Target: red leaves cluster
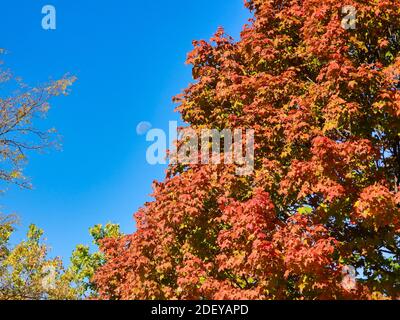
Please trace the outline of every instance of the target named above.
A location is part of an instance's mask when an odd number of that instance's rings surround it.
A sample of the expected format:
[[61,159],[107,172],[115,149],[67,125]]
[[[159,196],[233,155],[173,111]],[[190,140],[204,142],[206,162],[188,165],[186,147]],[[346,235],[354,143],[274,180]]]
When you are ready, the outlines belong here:
[[[254,13],[254,18],[244,28],[239,41],[235,42],[220,29],[210,42],[197,41],[187,60],[193,67],[194,82],[176,100],[179,104],[177,109],[193,130],[205,128],[253,128],[255,132],[255,167],[252,176],[243,177],[235,175],[235,165],[210,165],[170,166],[165,182],[154,184],[154,201],[146,204],[136,215],[137,232],[118,240],[107,240],[102,245],[108,261],[94,276],[102,298],[123,299],[318,299],[341,298],[397,298],[400,292],[400,255],[399,240],[400,194],[399,190],[400,172],[400,45],[400,0],[362,1],[349,1],[357,10],[357,26],[355,30],[345,30],[341,25],[341,0],[247,0],[246,4]],[[359,275],[354,287],[342,285],[344,266],[354,267]]]

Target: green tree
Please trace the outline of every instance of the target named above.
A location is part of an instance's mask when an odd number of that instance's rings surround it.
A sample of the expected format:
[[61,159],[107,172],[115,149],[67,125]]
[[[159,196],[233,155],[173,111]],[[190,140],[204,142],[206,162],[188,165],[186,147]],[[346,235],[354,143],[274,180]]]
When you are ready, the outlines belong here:
[[69,275],[65,271],[61,259],[57,257],[53,258],[48,258],[49,248],[43,240],[43,230],[34,225],[30,225],[25,239],[13,247],[9,243],[10,237],[15,230],[14,221],[8,218],[2,218],[0,225],[0,300],[33,300],[56,299],[75,299],[78,297],[76,289],[70,285]]
[[[98,268],[105,264],[106,260],[104,254],[98,250],[92,253],[89,246],[80,244],[76,248],[72,254],[69,267],[66,273],[71,283],[80,298],[97,298],[98,294],[97,291],[97,287],[93,281],[92,283],[92,278]],[[102,240],[106,238],[112,238],[116,239],[122,236],[119,225],[110,223],[104,225],[98,224],[88,230],[93,238],[93,244],[98,248],[100,245]]]
[[[93,276],[98,268],[106,262],[104,254],[96,250],[92,253],[88,245],[78,245],[72,254],[68,268],[64,267],[62,261],[59,257],[49,258],[49,248],[43,238],[43,230],[34,225],[30,225],[25,239],[13,247],[10,243],[10,238],[14,231],[17,220],[14,216],[0,216],[0,300],[67,300],[90,299],[97,298],[97,287],[92,281]],[[93,238],[93,243],[97,248],[104,238],[118,238],[122,236],[119,225],[109,223],[104,226],[99,224],[88,230]]]

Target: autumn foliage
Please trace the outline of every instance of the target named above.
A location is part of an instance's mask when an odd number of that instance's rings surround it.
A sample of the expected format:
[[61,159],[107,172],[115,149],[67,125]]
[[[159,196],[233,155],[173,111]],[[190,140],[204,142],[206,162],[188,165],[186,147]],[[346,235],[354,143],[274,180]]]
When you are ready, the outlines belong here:
[[[136,213],[137,231],[131,235],[103,241],[103,248],[108,261],[94,277],[102,299],[365,299],[396,298],[400,296],[400,191],[400,0],[349,0],[344,3],[357,9],[357,21],[355,30],[341,27],[343,0],[247,0],[246,5],[255,16],[243,30],[237,43],[220,28],[210,42],[196,41],[187,61],[193,65],[194,82],[176,100],[183,120],[195,130],[207,128],[253,128],[255,132],[255,170],[250,176],[236,176],[235,165],[170,165],[165,181],[154,185],[154,199]],[[349,287],[344,284],[344,272],[351,266],[357,270],[357,282]]]

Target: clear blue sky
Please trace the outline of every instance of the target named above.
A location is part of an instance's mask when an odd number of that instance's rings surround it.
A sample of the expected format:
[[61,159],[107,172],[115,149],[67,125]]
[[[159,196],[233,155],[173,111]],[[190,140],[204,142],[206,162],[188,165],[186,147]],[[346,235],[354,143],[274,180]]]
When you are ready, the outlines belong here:
[[[237,39],[242,26],[250,17],[241,0],[154,0],[150,1],[128,0],[103,1],[99,0],[70,1],[66,0],[2,0],[0,13],[1,47],[7,49],[9,53],[5,58],[5,64],[32,86],[63,75],[68,72],[78,77],[70,96],[53,99],[51,110],[46,120],[47,127],[55,127],[62,136],[63,151],[51,150],[44,154],[32,154],[25,172],[34,185],[34,190],[23,190],[12,186],[5,195],[0,197],[1,211],[8,213],[15,212],[20,216],[22,222],[13,241],[20,241],[29,223],[34,223],[45,230],[47,241],[52,248],[52,255],[62,256],[66,262],[74,246],[80,243],[90,243],[88,228],[98,223],[116,222],[120,224],[124,232],[133,232],[135,227],[132,215],[150,197],[152,180],[163,178],[165,168],[146,164],[145,154],[148,144],[144,137],[136,134],[136,125],[142,121],[148,121],[155,127],[167,129],[169,120],[175,120],[180,117],[173,112],[174,106],[170,99],[185,88],[191,80],[191,68],[184,65],[186,55],[192,48],[191,42],[195,39],[208,39],[221,24],[227,32]],[[42,7],[48,4],[54,5],[57,11],[57,29],[46,31],[41,28]]]

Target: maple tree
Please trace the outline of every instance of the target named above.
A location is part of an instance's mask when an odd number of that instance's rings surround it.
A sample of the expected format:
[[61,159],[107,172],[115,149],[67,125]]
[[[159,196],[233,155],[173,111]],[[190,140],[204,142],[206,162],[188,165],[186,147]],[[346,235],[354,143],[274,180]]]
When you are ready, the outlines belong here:
[[[356,29],[342,28],[342,0],[247,0],[245,5],[255,14],[236,42],[220,28],[210,42],[196,40],[187,62],[193,65],[194,82],[176,100],[183,119],[194,131],[204,128],[253,128],[255,132],[255,168],[252,175],[236,176],[235,165],[170,165],[165,181],[154,183],[154,201],[147,203],[136,214],[137,232],[123,237],[103,240],[102,246],[108,262],[96,272],[95,279],[101,298],[106,299],[387,299],[400,297],[400,142],[400,0],[350,0],[345,3],[354,7],[357,13]],[[344,271],[350,266],[357,270],[357,282],[352,286],[343,285]]]

